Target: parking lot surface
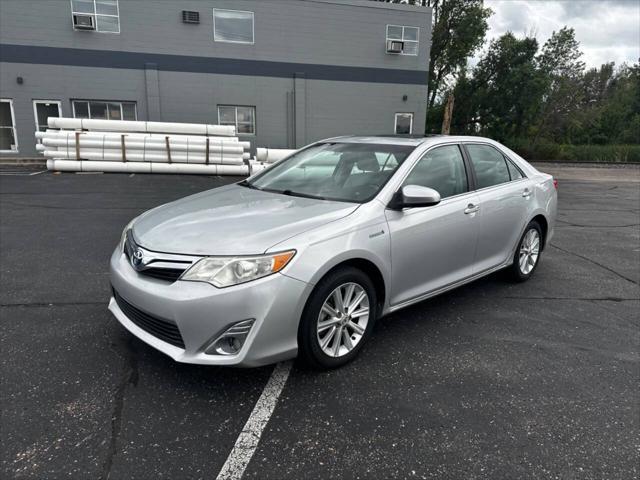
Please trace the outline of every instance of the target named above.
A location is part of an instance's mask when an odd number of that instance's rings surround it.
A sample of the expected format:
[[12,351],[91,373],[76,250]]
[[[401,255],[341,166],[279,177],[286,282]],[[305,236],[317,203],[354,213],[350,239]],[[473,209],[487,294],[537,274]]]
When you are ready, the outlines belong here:
[[[639,459],[640,196],[639,169],[626,167],[608,174],[550,167],[560,180],[557,233],[531,281],[512,285],[499,273],[386,317],[377,324],[374,335],[354,363],[333,372],[315,372],[296,362],[244,477],[261,479],[374,478],[638,478]],[[0,421],[2,478],[101,478],[105,479],[216,478],[272,372],[273,366],[250,370],[180,365],[128,334],[105,309],[109,297],[108,260],[126,222],[147,208],[238,179],[227,177],[50,174],[20,175],[0,175],[0,280],[1,414]]]

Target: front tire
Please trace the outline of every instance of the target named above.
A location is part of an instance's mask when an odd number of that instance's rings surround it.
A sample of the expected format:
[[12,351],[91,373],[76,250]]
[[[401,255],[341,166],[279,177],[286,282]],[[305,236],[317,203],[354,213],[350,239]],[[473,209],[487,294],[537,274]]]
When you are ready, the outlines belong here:
[[330,369],[339,367],[353,360],[371,334],[377,312],[377,299],[374,285],[370,278],[360,270],[353,267],[344,267],[331,272],[317,284],[311,295],[303,312],[298,333],[298,341],[300,356],[307,363],[315,368]]
[[533,274],[539,263],[541,253],[543,237],[541,227],[536,221],[532,221],[527,225],[516,250],[511,268],[511,275],[514,280],[518,282],[523,282],[528,280]]

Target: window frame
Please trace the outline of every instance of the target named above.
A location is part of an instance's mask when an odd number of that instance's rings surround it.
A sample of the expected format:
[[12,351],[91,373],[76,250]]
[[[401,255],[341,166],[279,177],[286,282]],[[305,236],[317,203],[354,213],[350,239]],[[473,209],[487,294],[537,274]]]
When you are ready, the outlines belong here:
[[[420,27],[408,25],[387,24],[385,32],[385,45],[391,40],[414,43],[416,44],[416,53],[405,53],[403,47],[403,52],[399,53],[393,53],[385,52],[389,55],[417,56],[419,55],[420,33]],[[393,39],[389,38],[389,27],[393,27],[402,28],[402,39]],[[416,40],[405,40],[405,28],[411,28],[417,30]]]
[[0,126],[0,128],[4,128],[8,129],[11,128],[13,134],[14,144],[14,148],[6,150],[0,150],[0,153],[19,153],[19,147],[17,131],[16,123],[15,118],[15,113],[13,103],[13,99],[7,98],[0,98],[0,103],[8,103],[10,108],[11,120],[12,124],[11,127]]
[[[89,116],[88,119],[93,119],[91,116],[91,103],[103,103],[107,104],[107,112],[108,110],[108,104],[112,104],[117,103],[120,105],[120,120],[123,120],[123,104],[133,104],[135,116],[134,120],[125,120],[128,121],[138,121],[137,106],[137,101],[106,100],[98,99],[87,100],[89,99],[71,99],[71,103],[72,111],[73,118],[80,118],[76,116],[76,102],[86,102],[88,105],[88,112]],[[106,120],[113,121],[111,119],[98,118],[101,120]]]
[[[222,104],[218,104],[217,107],[218,125],[230,125],[221,123],[220,112],[220,107],[234,108],[236,136],[255,136],[257,133],[257,111],[256,106],[252,105],[242,105]],[[253,133],[242,133],[238,131],[238,108],[253,108]],[[243,124],[247,124],[244,121]]]
[[37,106],[39,104],[57,104],[58,110],[59,115],[62,116],[62,102],[59,100],[50,100],[34,99],[32,103],[33,105],[34,118],[35,122],[36,132],[39,131],[41,127],[45,127],[43,125],[39,125],[38,121]]
[[[255,45],[255,14],[253,11],[239,10],[219,8],[213,8],[213,38],[214,42],[227,43],[245,45]],[[250,13],[252,22],[252,38],[251,42],[238,41],[224,40],[216,38],[216,10],[220,11],[242,13]]]
[[466,181],[466,191],[453,195],[445,197],[441,199],[442,202],[474,192],[475,184],[475,180],[471,173],[471,168],[466,158],[464,149],[460,143],[453,142],[434,145],[423,152],[415,162],[411,166],[400,182],[396,192],[400,191],[405,185],[408,178],[421,161],[434,150],[444,147],[457,147],[461,157],[465,173]]
[[[117,15],[107,14],[98,14],[96,0],[92,0],[94,8],[93,13],[82,12],[78,12],[74,11],[73,0],[69,0],[70,2],[71,15],[72,27],[73,31],[80,31],[82,32],[93,31],[98,33],[119,35],[121,32],[120,19],[119,0],[115,0],[116,4]],[[73,16],[77,14],[82,15],[89,15],[93,16],[94,20],[95,29],[91,30],[79,29],[74,26]],[[98,16],[109,17],[118,19],[118,32],[99,30],[98,28]]]
[[394,130],[393,128],[394,135],[406,135],[408,134],[398,134],[397,131],[397,120],[399,115],[408,115],[411,117],[410,126],[410,131],[408,135],[412,135],[413,134],[413,130],[414,112],[396,112],[394,115]]
[[[492,188],[500,187],[506,185],[516,182],[528,179],[527,175],[523,171],[522,169],[498,148],[492,144],[481,142],[465,142],[461,143],[462,150],[468,161],[469,167],[472,171],[473,179],[474,191],[480,191]],[[487,147],[490,147],[501,155],[505,163],[509,177],[509,181],[496,184],[485,187],[478,188],[478,184],[476,172],[471,156],[467,148],[469,145],[475,145]],[[521,173],[522,177],[518,179],[512,179],[509,169],[509,162]]]

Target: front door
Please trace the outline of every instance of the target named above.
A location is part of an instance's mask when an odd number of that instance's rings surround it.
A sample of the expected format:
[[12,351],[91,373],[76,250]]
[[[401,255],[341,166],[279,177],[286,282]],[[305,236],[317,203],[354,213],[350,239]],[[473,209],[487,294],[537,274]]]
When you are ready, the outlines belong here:
[[404,181],[403,185],[419,185],[433,188],[440,193],[442,200],[439,204],[431,207],[405,209],[401,211],[387,210],[386,214],[391,239],[392,281],[390,302],[393,307],[471,276],[478,234],[477,204],[479,199],[474,192],[469,192],[469,181],[459,145],[446,145],[431,149],[419,160]]

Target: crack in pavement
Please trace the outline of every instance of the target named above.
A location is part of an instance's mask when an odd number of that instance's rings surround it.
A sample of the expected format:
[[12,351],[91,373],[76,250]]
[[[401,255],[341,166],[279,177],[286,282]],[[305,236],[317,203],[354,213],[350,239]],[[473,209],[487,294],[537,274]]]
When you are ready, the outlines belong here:
[[106,457],[103,466],[100,480],[108,480],[110,476],[114,458],[117,452],[117,441],[121,432],[122,418],[122,414],[124,406],[124,397],[128,385],[137,386],[139,375],[137,358],[132,343],[134,340],[132,335],[126,343],[127,348],[125,356],[114,348],[115,344],[110,341],[105,330],[105,335],[109,344],[109,348],[124,360],[124,369],[120,381],[113,394],[113,412],[111,418],[111,432],[109,444]]
[[564,300],[587,301],[602,301],[617,302],[636,301],[640,301],[640,297],[636,298],[630,298],[608,297],[595,298],[585,297],[543,297],[545,296],[538,297],[516,296],[506,296],[500,298],[506,299],[529,300]]
[[75,306],[76,305],[80,306],[89,305],[107,305],[109,300],[104,300],[102,301],[73,302],[40,302],[18,303],[1,303],[0,307],[36,307],[34,308],[43,307]]
[[598,262],[587,257],[568,250],[561,248],[551,242],[550,246],[568,254],[572,255],[587,261],[595,265],[599,266],[599,267],[608,271],[623,279],[636,285],[640,285],[639,282],[624,275]]
[[575,227],[594,228],[620,228],[635,227],[639,227],[640,223],[620,225],[592,225],[578,224],[559,219],[555,221]]

